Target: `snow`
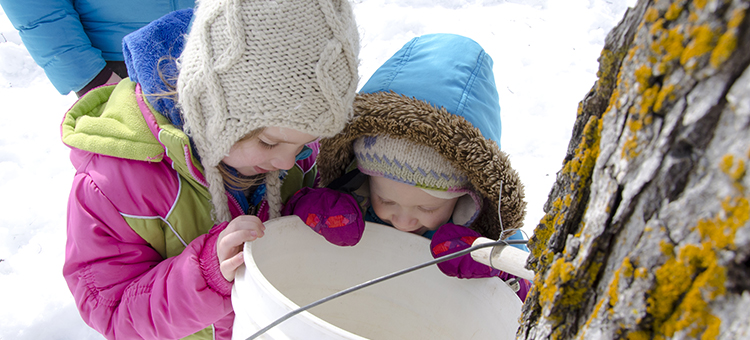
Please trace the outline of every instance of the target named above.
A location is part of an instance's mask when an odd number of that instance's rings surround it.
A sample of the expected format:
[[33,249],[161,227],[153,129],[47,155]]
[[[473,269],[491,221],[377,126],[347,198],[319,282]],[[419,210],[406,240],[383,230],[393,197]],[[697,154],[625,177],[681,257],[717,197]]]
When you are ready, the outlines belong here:
[[[635,0],[571,0],[565,1],[523,0],[355,0],[353,4],[362,39],[360,58],[360,87],[374,70],[411,38],[428,33],[452,33],[464,35],[478,41],[494,60],[494,70],[500,97],[503,123],[502,146],[525,185],[528,204],[524,230],[529,236],[544,214],[542,209],[564,158],[579,102],[595,83],[599,56],[607,33],[618,23],[629,6],[634,6]],[[64,113],[76,100],[75,94],[60,96],[28,54],[18,35],[4,13],[0,10],[0,101],[4,126],[0,139],[0,316],[0,339],[102,339],[100,335],[88,327],[81,319],[62,275],[65,241],[65,219],[67,200],[74,171],[68,158],[68,149],[60,140],[60,123]]]

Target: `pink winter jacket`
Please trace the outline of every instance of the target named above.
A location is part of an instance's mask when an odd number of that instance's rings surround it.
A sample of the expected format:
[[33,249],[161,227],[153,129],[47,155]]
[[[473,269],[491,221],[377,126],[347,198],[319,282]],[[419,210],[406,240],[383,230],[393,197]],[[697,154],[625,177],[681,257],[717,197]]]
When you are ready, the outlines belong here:
[[[136,84],[126,79],[116,86],[101,87],[87,94],[68,111],[62,125],[63,142],[71,147],[71,160],[76,169],[68,204],[66,256],[63,273],[83,319],[86,323],[109,339],[176,339],[186,337],[208,339],[230,339],[234,315],[230,297],[232,283],[225,280],[220,271],[215,247],[218,234],[226,227],[227,222],[215,225],[210,217],[210,197],[204,181],[200,164],[192,154],[187,136],[151,108],[142,98]],[[228,195],[233,218],[242,213],[239,205]],[[301,175],[310,170],[311,161],[307,160]]]

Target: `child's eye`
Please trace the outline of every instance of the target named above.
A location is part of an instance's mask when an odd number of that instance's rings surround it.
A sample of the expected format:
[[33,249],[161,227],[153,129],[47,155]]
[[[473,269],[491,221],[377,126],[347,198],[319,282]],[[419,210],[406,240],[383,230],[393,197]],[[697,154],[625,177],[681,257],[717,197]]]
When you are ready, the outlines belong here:
[[272,149],[278,144],[270,144],[260,139],[259,140],[259,144],[263,147],[267,149]]
[[380,197],[378,197],[378,201],[379,200],[381,204],[386,205],[388,206],[393,205],[396,203],[392,201],[387,201]]
[[422,206],[418,207],[419,210],[425,213],[433,213],[438,209],[436,208],[429,208],[421,207]]

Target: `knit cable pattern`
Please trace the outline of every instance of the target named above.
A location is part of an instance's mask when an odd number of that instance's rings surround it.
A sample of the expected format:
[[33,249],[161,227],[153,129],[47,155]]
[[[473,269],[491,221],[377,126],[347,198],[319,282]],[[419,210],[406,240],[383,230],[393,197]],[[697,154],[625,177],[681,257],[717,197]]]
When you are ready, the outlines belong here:
[[[316,136],[328,137],[340,132],[352,116],[352,106],[358,81],[358,65],[359,37],[350,4],[345,0],[287,0],[265,1],[230,0],[203,0],[198,3],[191,31],[179,61],[178,94],[184,121],[184,130],[193,140],[203,165],[214,207],[214,217],[217,222],[231,219],[222,180],[216,166],[229,153],[230,147],[253,130],[272,126],[290,128]],[[277,209],[272,202],[280,203],[280,197],[267,197],[272,212]],[[267,195],[277,195],[270,189]]]

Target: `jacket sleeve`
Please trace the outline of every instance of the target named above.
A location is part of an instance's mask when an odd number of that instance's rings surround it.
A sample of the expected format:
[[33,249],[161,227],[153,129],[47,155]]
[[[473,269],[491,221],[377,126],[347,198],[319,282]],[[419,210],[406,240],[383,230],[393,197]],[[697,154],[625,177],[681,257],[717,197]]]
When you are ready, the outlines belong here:
[[80,172],[75,177],[68,205],[68,224],[65,262],[63,274],[74,297],[80,313],[86,323],[109,339],[155,339],[180,338],[194,333],[233,313],[230,296],[232,283],[226,281],[221,274],[216,253],[216,242],[219,232],[226,227],[226,223],[216,226],[208,233],[194,239],[180,255],[164,259],[128,225],[108,198],[99,189],[90,176]]
[[100,51],[92,46],[71,0],[27,0],[23,1],[9,0],[0,0],[0,4],[11,22],[18,31],[26,48],[37,64],[43,68],[48,78],[58,91],[64,95],[72,91],[81,90],[105,68],[106,63],[102,56]]

